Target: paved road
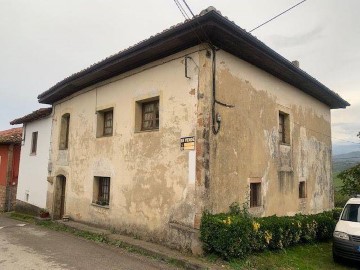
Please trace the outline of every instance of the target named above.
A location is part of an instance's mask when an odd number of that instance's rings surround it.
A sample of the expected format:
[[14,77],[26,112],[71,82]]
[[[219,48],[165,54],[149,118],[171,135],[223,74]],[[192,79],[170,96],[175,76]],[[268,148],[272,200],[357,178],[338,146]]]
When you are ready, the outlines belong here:
[[55,270],[72,269],[101,270],[108,269],[129,270],[138,269],[142,270],[165,269],[178,269],[171,266],[152,259],[128,252],[119,248],[97,243],[80,238],[67,233],[53,231],[34,225],[10,219],[5,216],[0,214],[0,270],[28,270],[32,269],[37,270],[47,269]]

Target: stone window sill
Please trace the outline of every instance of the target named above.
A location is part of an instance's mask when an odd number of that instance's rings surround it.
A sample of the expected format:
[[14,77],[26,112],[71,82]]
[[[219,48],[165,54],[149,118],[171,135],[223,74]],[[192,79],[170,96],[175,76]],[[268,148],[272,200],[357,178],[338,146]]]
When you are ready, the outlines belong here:
[[109,205],[100,205],[95,203],[91,203],[91,205],[97,207],[105,209],[109,209]]

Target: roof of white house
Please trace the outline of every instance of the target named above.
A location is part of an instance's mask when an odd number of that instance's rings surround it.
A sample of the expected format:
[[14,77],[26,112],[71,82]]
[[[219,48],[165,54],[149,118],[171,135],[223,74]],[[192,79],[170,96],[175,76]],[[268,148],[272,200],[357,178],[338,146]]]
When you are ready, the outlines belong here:
[[16,119],[10,122],[11,125],[26,123],[41,119],[46,117],[50,115],[52,111],[52,107],[48,107],[50,108],[41,108],[33,112],[22,117]]

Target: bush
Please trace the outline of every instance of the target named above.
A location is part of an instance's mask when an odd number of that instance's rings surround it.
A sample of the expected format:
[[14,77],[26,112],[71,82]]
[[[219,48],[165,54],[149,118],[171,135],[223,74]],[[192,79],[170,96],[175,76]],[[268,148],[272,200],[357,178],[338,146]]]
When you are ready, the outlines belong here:
[[209,213],[204,213],[201,224],[200,231],[205,253],[213,253],[225,259],[238,258],[245,258],[249,253],[262,251],[268,249],[273,250],[286,248],[286,247],[302,243],[325,241],[331,239],[337,221],[334,217],[340,210],[328,211],[323,213],[312,215],[297,215],[290,217],[282,217],[274,216],[259,218],[254,218],[249,215],[246,210],[236,211],[233,208],[231,212],[218,214],[213,215]]
[[343,195],[346,195],[351,196],[356,194],[360,194],[360,164],[357,165],[349,169],[342,171],[338,176],[342,181],[343,184],[340,190]]

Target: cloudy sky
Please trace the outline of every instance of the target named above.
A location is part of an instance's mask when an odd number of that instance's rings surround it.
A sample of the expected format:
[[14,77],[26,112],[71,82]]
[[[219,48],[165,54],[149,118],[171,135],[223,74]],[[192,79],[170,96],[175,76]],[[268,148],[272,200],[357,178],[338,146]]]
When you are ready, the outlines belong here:
[[[0,0],[0,130],[11,128],[9,121],[45,106],[37,103],[37,95],[46,90],[62,79],[102,59],[184,20],[173,0],[132,1],[120,0]],[[357,91],[360,86],[360,0],[308,0],[289,12],[251,33],[289,60],[299,60],[301,68],[339,94],[353,105],[347,110],[332,110],[333,142],[351,144],[358,148],[360,140],[355,136],[360,129],[360,96]],[[244,29],[250,30],[274,16],[301,1],[298,0],[186,0],[194,13],[198,14],[202,10],[211,5],[215,7],[231,20]]]

